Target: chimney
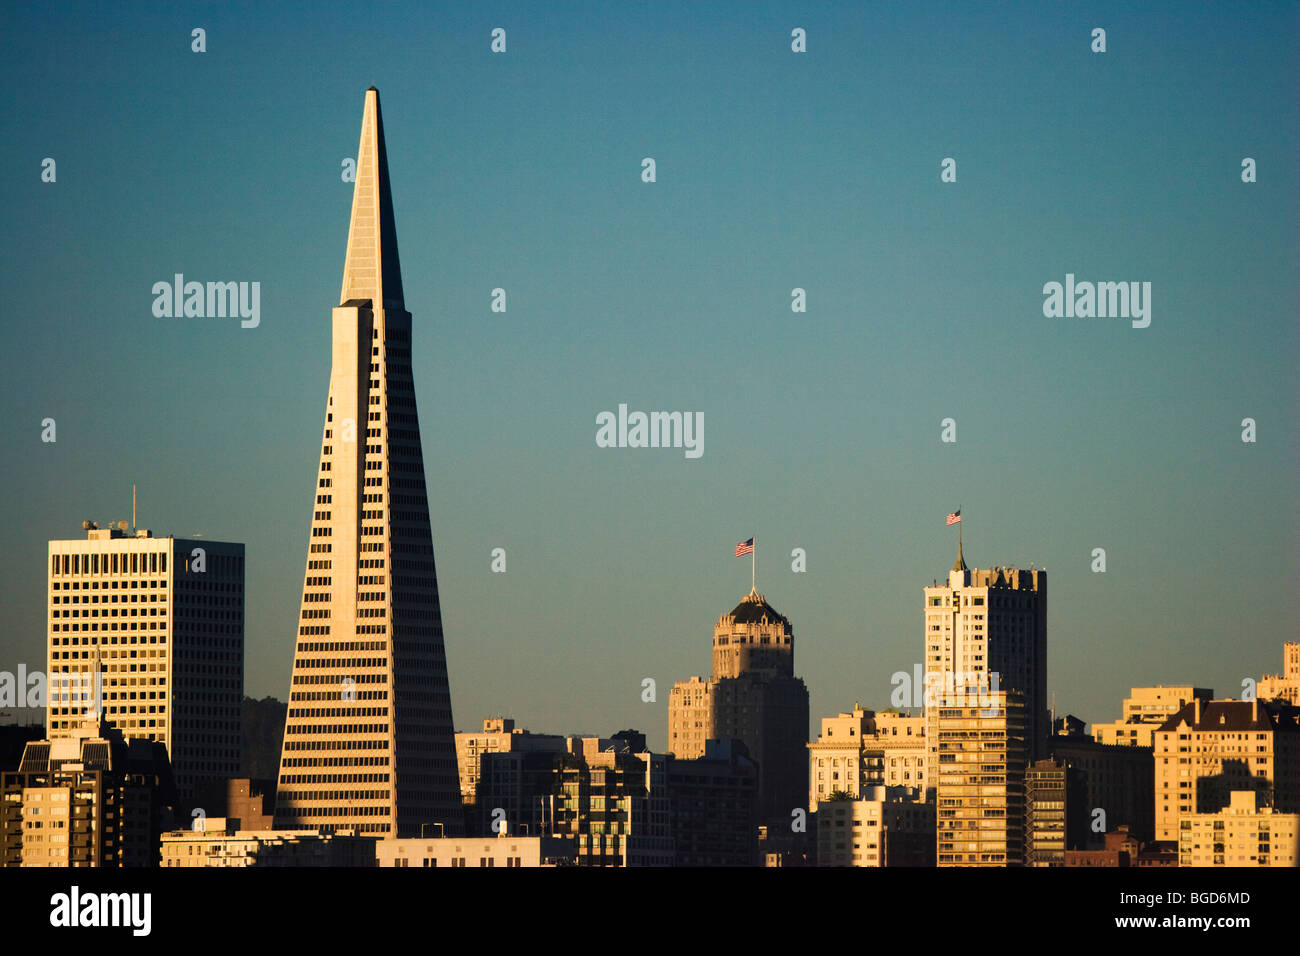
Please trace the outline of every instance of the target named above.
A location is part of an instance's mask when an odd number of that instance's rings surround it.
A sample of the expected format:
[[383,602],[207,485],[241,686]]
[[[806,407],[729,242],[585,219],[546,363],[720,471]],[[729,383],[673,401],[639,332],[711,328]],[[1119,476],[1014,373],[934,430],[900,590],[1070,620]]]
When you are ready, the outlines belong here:
[[1200,723],[1200,709],[1201,701],[1199,695],[1194,698],[1194,726],[1199,725]]
[[1253,726],[1258,720],[1258,697],[1252,697],[1252,713],[1251,720]]

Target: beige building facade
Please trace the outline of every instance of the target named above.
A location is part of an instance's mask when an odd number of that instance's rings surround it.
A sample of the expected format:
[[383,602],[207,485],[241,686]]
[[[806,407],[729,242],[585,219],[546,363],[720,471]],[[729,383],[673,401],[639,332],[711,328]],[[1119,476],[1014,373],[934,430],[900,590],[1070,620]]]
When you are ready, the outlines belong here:
[[417,836],[431,824],[441,824],[450,836],[463,832],[463,821],[448,678],[412,368],[412,316],[405,309],[379,96],[371,87],[365,99],[340,304],[332,313],[332,361],[278,783],[276,828],[352,832],[387,837]]
[[577,856],[574,839],[551,836],[503,836],[495,838],[409,838],[380,840],[376,845],[377,866],[381,867],[420,868],[456,867],[494,868],[551,867],[577,865]]
[[52,738],[67,734],[87,712],[97,709],[127,738],[155,741],[165,745],[180,794],[185,800],[210,783],[240,772],[240,708],[243,691],[244,639],[244,545],[203,539],[155,538],[147,529],[100,528],[88,521],[86,539],[50,540],[48,554],[47,731]]
[[1198,688],[1191,685],[1153,686],[1151,687],[1135,687],[1124,701],[1121,719],[1110,723],[1093,723],[1093,737],[1099,744],[1146,747],[1153,747],[1153,733],[1169,718],[1193,700],[1198,699],[1203,703],[1213,699],[1213,690],[1209,688]]
[[1256,686],[1256,696],[1262,700],[1280,700],[1292,706],[1300,706],[1300,642],[1288,642],[1283,645],[1283,670],[1281,674],[1266,674],[1261,677]]
[[936,785],[937,744],[935,703],[961,697],[967,689],[1007,690],[1018,693],[1022,702],[1022,732],[1027,760],[1044,757],[1051,726],[1047,706],[1047,654],[1046,635],[1047,583],[1045,571],[1010,568],[968,569],[959,545],[959,554],[946,583],[924,588],[925,652],[925,702],[930,759],[927,769],[927,783]]
[[139,738],[128,740],[98,714],[80,719],[74,726],[62,729],[62,736],[27,742],[16,771],[0,773],[0,867],[150,867],[156,864],[158,835],[174,814],[174,789],[163,743]]
[[566,752],[566,738],[560,735],[536,734],[515,726],[515,721],[509,718],[496,717],[484,719],[482,732],[460,732],[455,735],[458,770],[462,803],[467,805],[474,804],[477,799],[483,759],[487,754],[545,752],[558,754]]
[[1026,759],[1024,704],[1019,694],[1003,690],[991,696],[973,693],[935,708],[930,727],[936,736],[937,772],[933,779],[936,791],[937,866],[1007,866],[1023,864],[1024,786]]
[[161,840],[161,866],[169,868],[195,868],[218,867],[237,868],[257,866],[306,867],[370,867],[375,865],[375,847],[378,841],[373,838],[341,833],[318,833],[302,831],[236,831],[223,817],[204,820],[200,829],[178,830],[163,833]]
[[866,788],[878,786],[925,789],[927,754],[924,717],[913,717],[893,712],[876,713],[856,705],[851,712],[842,712],[838,716],[822,718],[821,732],[817,740],[808,743],[809,759],[809,812],[817,812],[820,802],[841,791],[857,798]]
[[924,801],[924,790],[879,786],[864,787],[860,798],[823,802],[817,810],[817,865],[828,867],[922,867],[934,865],[935,833],[935,803]]
[[1277,812],[1271,808],[1259,806],[1258,794],[1253,791],[1232,791],[1229,806],[1215,813],[1191,813],[1179,821],[1178,848],[1180,867],[1273,867],[1294,868],[1300,864],[1300,814]]
[[1257,793],[1264,802],[1282,814],[1300,812],[1300,711],[1294,708],[1268,706],[1260,701],[1219,700],[1203,703],[1197,698],[1167,720],[1154,734],[1156,841],[1179,841],[1182,820],[1194,814],[1214,813],[1230,805],[1231,792],[1241,790]]

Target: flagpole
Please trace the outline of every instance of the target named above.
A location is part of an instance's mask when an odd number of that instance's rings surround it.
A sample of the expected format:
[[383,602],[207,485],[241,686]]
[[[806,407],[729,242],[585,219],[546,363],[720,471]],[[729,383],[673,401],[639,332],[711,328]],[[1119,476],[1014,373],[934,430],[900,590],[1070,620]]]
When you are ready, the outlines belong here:
[[756,594],[756,540],[755,538],[753,547],[751,550],[751,590]]

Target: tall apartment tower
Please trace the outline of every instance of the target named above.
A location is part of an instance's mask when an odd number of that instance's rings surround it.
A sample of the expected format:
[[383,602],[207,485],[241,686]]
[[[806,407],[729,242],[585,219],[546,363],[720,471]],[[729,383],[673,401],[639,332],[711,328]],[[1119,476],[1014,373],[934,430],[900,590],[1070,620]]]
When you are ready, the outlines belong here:
[[463,830],[452,714],[411,363],[411,314],[405,311],[378,91],[366,92],[340,305],[332,311],[332,365],[279,777],[275,821],[276,829],[352,830],[391,837],[419,836],[425,824],[442,823],[450,836]]
[[83,718],[97,711],[128,738],[155,741],[164,744],[183,804],[214,781],[240,773],[240,709],[243,692],[244,648],[244,545],[236,543],[154,536],[145,528],[128,535],[124,525],[103,528],[86,521],[87,538],[49,541],[48,559],[47,735],[52,739],[73,735]]
[[1022,694],[1004,690],[995,693],[973,692],[952,697],[937,706],[933,725],[939,754],[933,779],[936,790],[937,866],[1021,866],[1024,862],[1024,789],[1026,764]]
[[1047,583],[1045,571],[997,567],[985,570],[968,568],[959,545],[959,554],[946,583],[924,588],[927,737],[931,754],[926,777],[929,786],[936,785],[937,709],[931,702],[940,703],[945,695],[961,697],[963,688],[1018,692],[1023,703],[1024,739],[1028,762],[1045,758],[1051,726],[1047,705],[1047,658],[1046,635]]
[[803,680],[793,675],[793,633],[791,621],[777,611],[754,589],[730,612],[721,616],[713,632],[713,678],[706,682],[697,677],[675,683],[669,699],[669,750],[679,758],[704,758],[707,740],[741,740],[758,767],[758,809],[760,822],[788,830],[793,809],[806,807],[808,792],[807,740],[809,716],[809,695]]

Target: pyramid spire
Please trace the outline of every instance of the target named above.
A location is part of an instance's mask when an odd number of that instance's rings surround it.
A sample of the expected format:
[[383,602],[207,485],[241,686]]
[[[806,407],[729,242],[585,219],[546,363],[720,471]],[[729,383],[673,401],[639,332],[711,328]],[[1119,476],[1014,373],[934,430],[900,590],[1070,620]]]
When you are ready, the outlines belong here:
[[353,200],[340,304],[353,300],[371,299],[374,308],[404,309],[404,303],[382,118],[377,88],[370,87],[365,95],[360,144],[358,149]]
[[312,515],[276,796],[275,829],[347,830],[379,837],[419,837],[433,822],[442,823],[448,836],[461,835],[465,818],[457,773],[456,748],[417,406],[411,369],[411,315],[404,307],[378,93],[373,88],[366,93],[341,304],[333,309],[329,390],[321,436],[319,466],[311,486]]

